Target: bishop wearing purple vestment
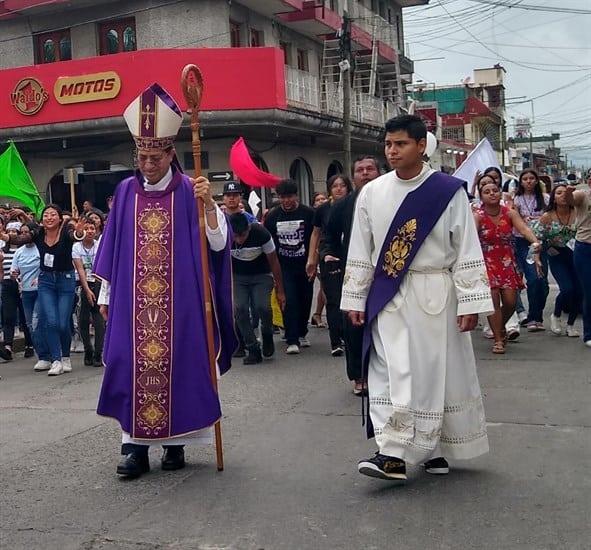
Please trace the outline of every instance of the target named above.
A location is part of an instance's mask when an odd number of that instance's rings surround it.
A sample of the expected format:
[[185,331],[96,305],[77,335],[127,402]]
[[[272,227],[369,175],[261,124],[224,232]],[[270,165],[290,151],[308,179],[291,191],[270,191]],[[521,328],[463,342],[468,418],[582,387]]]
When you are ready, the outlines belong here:
[[[204,285],[211,285],[214,300],[216,353],[219,373],[227,372],[236,343],[232,313],[230,237],[225,217],[212,199],[209,181],[202,177],[192,181],[176,167],[173,141],[182,123],[182,114],[174,99],[156,83],[141,93],[126,109],[124,117],[136,143],[139,171],[118,185],[93,271],[103,281],[98,302],[108,319],[104,351],[105,371],[97,413],[117,419],[122,429],[122,458],[116,473],[126,477],[138,477],[149,470],[148,449],[151,444],[164,445],[162,469],[174,470],[184,467],[184,444],[211,441],[211,428],[221,416],[220,403],[210,377],[204,309]],[[205,208],[206,229],[210,258],[210,279],[203,282],[197,208]]]

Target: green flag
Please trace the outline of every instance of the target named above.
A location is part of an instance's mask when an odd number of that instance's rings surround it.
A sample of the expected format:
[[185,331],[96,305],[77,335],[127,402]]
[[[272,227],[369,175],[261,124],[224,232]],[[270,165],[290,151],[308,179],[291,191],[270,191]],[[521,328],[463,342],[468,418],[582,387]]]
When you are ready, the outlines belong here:
[[15,145],[11,142],[8,148],[0,157],[0,196],[15,200],[23,205],[29,207],[38,218],[45,205],[26,167],[25,166]]

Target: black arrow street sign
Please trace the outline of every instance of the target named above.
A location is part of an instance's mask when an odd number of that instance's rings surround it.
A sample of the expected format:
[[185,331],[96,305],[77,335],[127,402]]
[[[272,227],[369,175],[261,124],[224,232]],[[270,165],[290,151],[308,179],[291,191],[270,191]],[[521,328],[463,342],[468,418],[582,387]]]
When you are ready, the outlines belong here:
[[231,171],[225,171],[221,172],[210,172],[208,173],[208,177],[210,181],[215,182],[224,181],[224,182],[233,180],[234,176],[233,172]]

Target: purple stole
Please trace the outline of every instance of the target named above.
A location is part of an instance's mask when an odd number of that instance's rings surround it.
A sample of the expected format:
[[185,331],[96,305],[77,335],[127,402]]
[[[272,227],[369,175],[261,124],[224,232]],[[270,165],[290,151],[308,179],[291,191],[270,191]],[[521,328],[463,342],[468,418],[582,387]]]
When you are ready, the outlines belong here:
[[173,281],[174,259],[171,253],[173,246],[174,209],[173,204],[175,193],[169,193],[155,200],[138,194],[135,203],[135,241],[134,290],[133,341],[132,346],[135,370],[133,380],[133,416],[134,420],[133,437],[142,438],[170,436],[172,363],[174,303],[172,297],[174,285]]
[[[367,379],[367,370],[369,362],[369,352],[371,345],[371,325],[381,311],[396,295],[417,253],[445,210],[452,198],[463,185],[463,181],[440,172],[435,172],[418,187],[407,195],[398,209],[391,223],[380,252],[366,303],[362,354],[364,379]],[[367,409],[368,427],[368,437],[373,437],[373,430]]]

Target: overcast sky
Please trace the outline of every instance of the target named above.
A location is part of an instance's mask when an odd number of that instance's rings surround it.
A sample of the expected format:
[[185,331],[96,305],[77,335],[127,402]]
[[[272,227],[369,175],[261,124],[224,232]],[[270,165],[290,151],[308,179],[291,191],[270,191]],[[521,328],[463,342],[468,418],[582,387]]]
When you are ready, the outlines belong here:
[[[446,59],[416,62],[414,79],[438,84],[460,84],[461,79],[471,75],[474,68],[492,67],[496,62],[502,64],[507,71],[505,84],[508,104],[533,98],[560,87],[564,88],[534,101],[534,135],[546,135],[552,132],[560,133],[562,138],[558,144],[575,162],[591,167],[591,0],[431,0],[427,6],[405,9],[404,14],[405,40],[411,60],[439,57]],[[507,123],[509,137],[513,132],[513,117],[531,116],[532,106],[530,101],[507,106]],[[528,9],[508,8],[506,4],[519,5]],[[519,96],[527,96],[522,99],[511,99]],[[572,13],[576,10],[590,13]]]

